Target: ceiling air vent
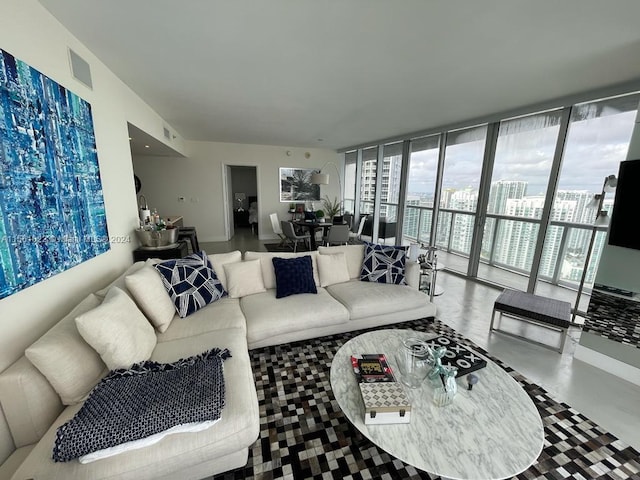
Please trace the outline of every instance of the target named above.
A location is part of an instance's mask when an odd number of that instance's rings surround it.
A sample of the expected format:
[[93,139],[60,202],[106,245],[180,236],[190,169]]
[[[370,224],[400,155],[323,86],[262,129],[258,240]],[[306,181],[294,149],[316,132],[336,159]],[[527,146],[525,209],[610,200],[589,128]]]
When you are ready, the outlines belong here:
[[92,90],[92,81],[90,67],[88,63],[81,57],[75,52],[71,49],[69,49],[69,54],[72,76],[80,82]]
[[167,127],[163,127],[164,138],[168,140],[171,140],[171,135],[169,129]]

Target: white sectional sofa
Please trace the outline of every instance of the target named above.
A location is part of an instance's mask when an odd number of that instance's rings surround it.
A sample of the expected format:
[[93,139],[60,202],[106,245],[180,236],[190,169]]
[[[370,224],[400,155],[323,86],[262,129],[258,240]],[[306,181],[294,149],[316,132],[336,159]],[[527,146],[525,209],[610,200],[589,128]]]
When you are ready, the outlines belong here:
[[[321,247],[319,251],[294,254],[282,253],[246,252],[243,259],[239,251],[209,256],[211,263],[230,295],[214,302],[185,318],[175,316],[167,326],[158,327],[155,317],[149,320],[156,328],[156,342],[149,359],[164,363],[195,355],[214,347],[228,348],[233,356],[224,361],[226,401],[221,420],[213,426],[200,432],[169,435],[154,445],[85,464],[74,461],[57,463],[52,460],[52,450],[57,428],[72,417],[81,407],[84,395],[80,387],[95,384],[109,369],[98,360],[79,334],[74,321],[76,317],[99,306],[112,287],[120,288],[136,300],[141,311],[149,315],[143,301],[127,289],[128,278],[150,266],[139,261],[103,290],[90,295],[32,346],[26,354],[0,375],[0,401],[6,422],[0,422],[0,441],[4,450],[15,449],[0,467],[0,479],[26,480],[31,479],[198,479],[246,465],[249,448],[259,435],[258,402],[248,353],[250,349],[415,319],[435,316],[435,307],[418,289],[419,269],[417,264],[407,263],[405,273],[408,286],[359,281],[364,248],[361,244],[337,247]],[[276,298],[276,278],[272,262],[273,257],[287,258],[311,255],[317,294],[308,293]],[[348,273],[336,274],[327,259],[341,259],[343,253]],[[67,366],[45,376],[26,356],[46,370],[42,364]],[[74,359],[74,355],[94,358],[93,362]],[[263,291],[244,295],[244,292],[258,289]],[[144,301],[155,302],[151,293]]]

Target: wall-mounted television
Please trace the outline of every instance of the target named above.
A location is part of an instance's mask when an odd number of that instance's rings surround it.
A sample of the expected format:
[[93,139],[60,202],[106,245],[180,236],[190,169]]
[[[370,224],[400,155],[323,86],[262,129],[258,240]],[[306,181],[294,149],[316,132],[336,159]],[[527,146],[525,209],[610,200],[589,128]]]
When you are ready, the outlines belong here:
[[610,225],[609,237],[608,244],[633,249],[640,250],[640,160],[628,160],[620,163],[614,205]]

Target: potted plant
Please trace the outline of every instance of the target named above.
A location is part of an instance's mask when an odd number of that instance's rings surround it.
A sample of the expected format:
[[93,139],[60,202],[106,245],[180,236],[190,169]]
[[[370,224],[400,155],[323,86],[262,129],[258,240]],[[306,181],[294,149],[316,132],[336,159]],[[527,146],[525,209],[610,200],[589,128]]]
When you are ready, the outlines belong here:
[[320,209],[315,212],[316,217],[318,220],[322,220],[324,218],[325,214],[326,213],[322,210]]
[[335,196],[332,201],[326,194],[322,201],[326,216],[330,221],[334,217],[340,214],[341,210],[341,204]]

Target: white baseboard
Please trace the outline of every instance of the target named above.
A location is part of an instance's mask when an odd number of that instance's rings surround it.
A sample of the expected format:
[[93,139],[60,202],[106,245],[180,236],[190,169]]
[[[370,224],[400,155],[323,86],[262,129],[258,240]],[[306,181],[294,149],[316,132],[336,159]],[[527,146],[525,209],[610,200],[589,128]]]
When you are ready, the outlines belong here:
[[584,346],[578,344],[574,354],[574,358],[590,364],[607,372],[640,386],[640,369],[637,368]]

